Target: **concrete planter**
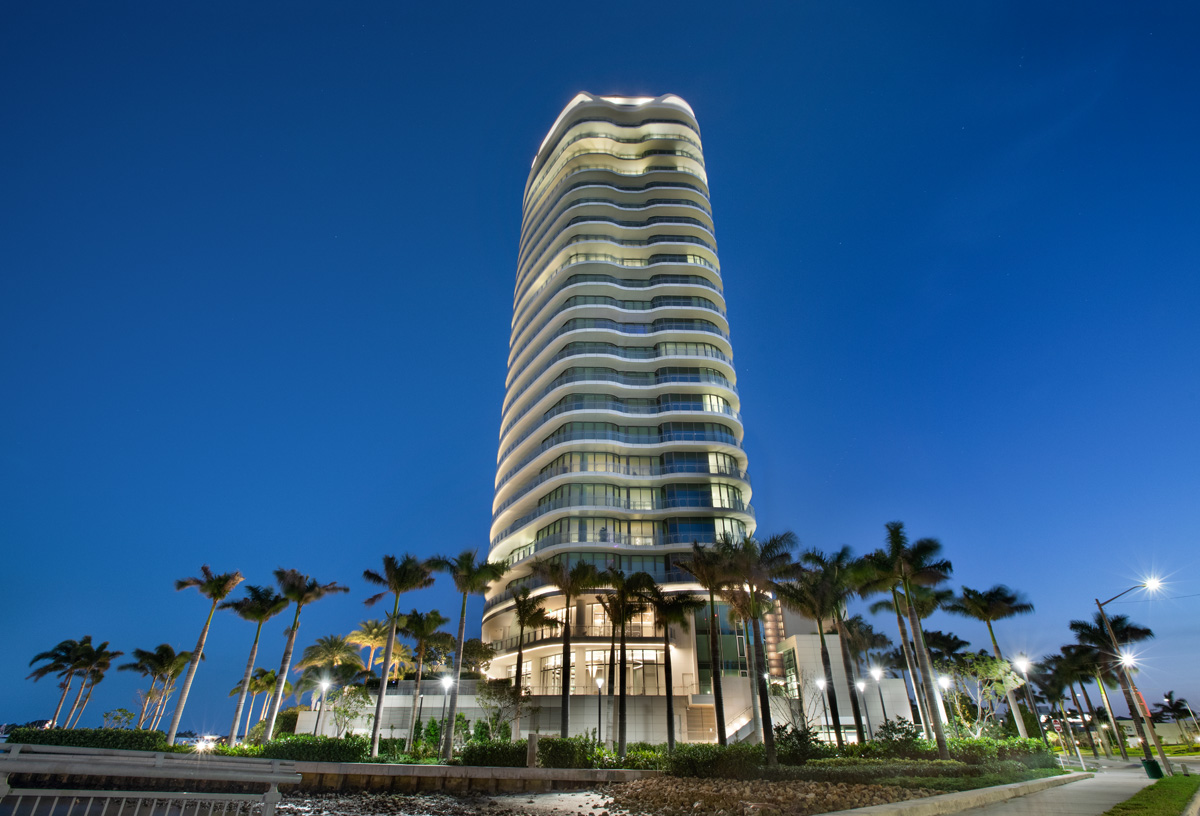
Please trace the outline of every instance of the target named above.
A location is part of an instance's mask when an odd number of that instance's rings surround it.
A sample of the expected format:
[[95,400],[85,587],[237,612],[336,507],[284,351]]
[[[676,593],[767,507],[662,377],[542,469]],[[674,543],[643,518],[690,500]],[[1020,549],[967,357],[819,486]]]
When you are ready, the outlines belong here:
[[629,781],[659,775],[659,771],[521,768],[359,763],[295,762],[295,770],[301,774],[301,782],[291,789],[315,792],[354,791],[391,791],[403,793],[442,791],[449,793],[506,793],[585,789],[602,784]]

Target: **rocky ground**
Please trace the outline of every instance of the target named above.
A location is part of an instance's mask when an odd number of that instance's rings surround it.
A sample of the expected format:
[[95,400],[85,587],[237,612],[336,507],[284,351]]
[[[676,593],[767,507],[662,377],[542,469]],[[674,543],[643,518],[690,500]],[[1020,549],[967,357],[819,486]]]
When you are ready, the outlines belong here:
[[595,791],[530,794],[454,796],[442,794],[341,793],[287,795],[276,811],[281,816],[526,816],[724,816],[803,816],[932,796],[939,792],[872,785],[852,785],[800,782],[776,782],[705,779],[678,779],[664,776],[611,785]]

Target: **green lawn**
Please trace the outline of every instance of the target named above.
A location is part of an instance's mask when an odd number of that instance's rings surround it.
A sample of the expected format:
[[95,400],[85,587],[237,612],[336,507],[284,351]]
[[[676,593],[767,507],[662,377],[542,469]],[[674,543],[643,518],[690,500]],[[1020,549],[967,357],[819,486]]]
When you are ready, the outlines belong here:
[[1143,789],[1129,799],[1106,812],[1105,816],[1179,816],[1191,798],[1200,787],[1200,776],[1195,775],[1187,776],[1178,775],[1164,778]]

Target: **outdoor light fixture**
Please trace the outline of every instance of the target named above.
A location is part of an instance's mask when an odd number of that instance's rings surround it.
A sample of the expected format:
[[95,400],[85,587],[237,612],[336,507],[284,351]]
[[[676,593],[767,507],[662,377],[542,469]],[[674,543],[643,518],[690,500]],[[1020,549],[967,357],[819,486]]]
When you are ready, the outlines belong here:
[[826,686],[826,680],[823,678],[818,678],[815,682],[819,689],[824,690]]
[[943,675],[938,677],[938,684],[943,690],[947,690],[950,686],[951,682],[949,677]]
[[861,680],[857,680],[855,683],[856,688],[861,692],[865,689],[865,681]]
[[1022,656],[1016,658],[1013,662],[1014,666],[1023,674],[1027,673],[1030,667],[1030,663],[1028,659]]
[[870,669],[870,674],[877,683],[877,690],[885,723],[888,718],[882,692],[882,686],[883,670],[877,666]]
[[878,667],[872,667],[870,670],[870,674],[875,681],[878,682],[882,679],[883,674],[882,670]]
[[603,677],[597,675],[595,679],[598,692],[598,724],[597,737],[599,741],[602,741],[603,717],[603,696],[601,690],[605,682]]

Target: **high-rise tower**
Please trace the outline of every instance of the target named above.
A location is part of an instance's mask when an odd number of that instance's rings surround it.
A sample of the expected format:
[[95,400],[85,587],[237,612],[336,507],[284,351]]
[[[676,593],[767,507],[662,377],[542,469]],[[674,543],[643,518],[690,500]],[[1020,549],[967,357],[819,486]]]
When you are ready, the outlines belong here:
[[[694,587],[674,564],[695,542],[710,543],[726,532],[736,538],[753,532],[754,522],[732,352],[699,129],[690,105],[672,94],[654,98],[600,97],[580,93],[561,112],[538,150],[525,188],[505,397],[502,408],[489,558],[509,562],[509,574],[488,592],[482,634],[500,648],[490,674],[512,676],[516,646],[510,598],[525,585],[558,617],[566,613],[561,596],[529,574],[532,559],[562,559],[649,573],[665,586]],[[590,677],[603,677],[608,656],[609,624],[594,596],[585,596],[572,608],[574,694],[597,694]],[[522,683],[551,696],[561,688],[561,640],[551,631],[527,634]],[[633,694],[664,695],[661,643],[644,615],[630,629],[636,674],[629,678]],[[676,633],[675,686],[703,693],[709,671],[706,641],[698,648],[693,634]]]

